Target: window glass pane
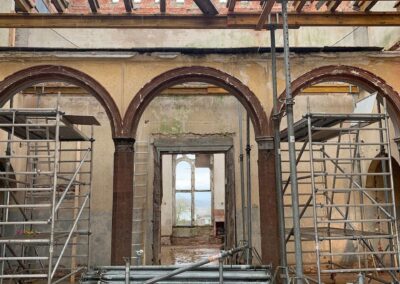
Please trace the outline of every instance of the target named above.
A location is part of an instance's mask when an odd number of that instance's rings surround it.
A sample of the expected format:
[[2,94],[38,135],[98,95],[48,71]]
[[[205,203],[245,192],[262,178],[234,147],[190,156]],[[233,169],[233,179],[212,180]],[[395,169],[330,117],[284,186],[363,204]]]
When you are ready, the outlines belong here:
[[195,195],[195,225],[201,226],[202,225],[211,225],[211,192],[196,192]]
[[198,190],[210,190],[210,186],[211,182],[210,176],[211,172],[209,168],[195,168],[195,189]]
[[176,199],[175,203],[176,205],[175,209],[176,219],[176,225],[179,226],[190,226],[191,224],[191,193],[176,193]]
[[177,164],[176,169],[176,190],[190,190],[191,188],[191,166],[188,162],[182,161]]

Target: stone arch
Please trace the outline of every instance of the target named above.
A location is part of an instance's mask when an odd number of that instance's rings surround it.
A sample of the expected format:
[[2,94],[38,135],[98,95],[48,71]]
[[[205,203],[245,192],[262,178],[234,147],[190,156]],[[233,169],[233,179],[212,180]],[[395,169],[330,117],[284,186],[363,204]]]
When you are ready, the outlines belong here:
[[253,124],[256,137],[262,137],[267,135],[268,127],[268,120],[263,108],[259,100],[251,90],[236,78],[226,73],[216,69],[208,67],[196,66],[190,67],[183,67],[170,70],[154,78],[148,83],[138,92],[129,105],[124,118],[124,130],[128,133],[130,133],[132,138],[136,137],[136,132],[140,118],[142,114],[150,102],[165,89],[174,85],[186,82],[200,82],[213,84],[225,89],[239,100],[248,112]]
[[[400,97],[398,93],[380,77],[366,70],[357,67],[342,65],[328,65],[330,66],[325,66],[314,69],[302,75],[293,81],[291,85],[292,96],[294,97],[300,94],[303,89],[315,84],[326,82],[339,81],[354,84],[364,89],[369,92],[378,92],[378,97],[387,99],[388,111],[393,122],[396,126],[396,136],[399,136],[400,118]],[[284,109],[283,100],[285,97],[285,91],[281,93],[279,99],[280,103],[279,107]],[[269,127],[270,126],[269,132],[273,134],[272,114],[271,112]]]
[[105,109],[111,125],[113,138],[123,135],[122,119],[119,111],[113,99],[106,89],[97,81],[85,73],[69,67],[57,65],[40,65],[31,67],[18,71],[7,77],[2,81],[0,83],[0,106],[2,106],[13,96],[26,88],[38,83],[59,81],[76,85],[84,89],[98,100]]

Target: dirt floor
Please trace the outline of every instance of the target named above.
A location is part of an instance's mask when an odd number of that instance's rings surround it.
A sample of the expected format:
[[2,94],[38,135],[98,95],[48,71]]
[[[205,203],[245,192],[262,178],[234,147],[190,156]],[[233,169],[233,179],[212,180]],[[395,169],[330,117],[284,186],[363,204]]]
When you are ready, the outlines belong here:
[[[207,244],[209,245],[197,245],[196,247],[192,246],[180,246],[178,245],[162,246],[161,253],[161,261],[162,265],[186,264],[191,263],[197,262],[211,256],[218,254],[220,251],[220,245],[213,245]],[[212,264],[218,264],[217,262]]]

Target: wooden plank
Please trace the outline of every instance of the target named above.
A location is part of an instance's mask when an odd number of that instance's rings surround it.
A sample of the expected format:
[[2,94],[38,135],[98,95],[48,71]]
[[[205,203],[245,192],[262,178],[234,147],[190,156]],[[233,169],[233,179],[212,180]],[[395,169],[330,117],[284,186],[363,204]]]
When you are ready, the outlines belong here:
[[327,5],[327,9],[331,12],[335,12],[339,5],[341,4],[342,0],[334,0],[330,1]]
[[208,15],[216,15],[218,14],[218,10],[216,9],[214,5],[211,1],[212,0],[194,0],[195,3],[203,13],[203,14]]
[[[254,30],[260,16],[259,14],[240,14],[209,16],[201,15],[197,16],[191,15],[147,15],[129,14],[119,15],[89,14],[85,15],[79,14],[20,14],[8,13],[6,14],[0,14],[0,28],[114,28],[137,29],[147,28],[158,29],[245,29]],[[288,23],[291,28],[324,26],[328,27],[345,26],[400,26],[400,12],[374,12],[362,13],[358,12],[338,13],[324,13],[320,12],[306,13],[289,13]],[[281,28],[281,20],[275,14],[271,14],[270,23]],[[267,24],[262,27],[267,29]]]
[[166,0],[160,0],[160,12],[162,13],[166,13]]
[[33,0],[15,0],[15,6],[18,10],[19,11],[29,13],[35,6],[35,4],[31,1]]
[[293,4],[295,11],[299,13],[303,11],[302,10],[305,5],[307,1],[308,0],[296,0],[298,1],[294,1]]
[[88,0],[89,5],[92,12],[93,13],[97,13],[100,8],[100,6],[98,2],[98,0]]
[[266,21],[271,13],[273,7],[275,3],[275,0],[266,0],[265,2],[264,0],[262,11],[259,18],[256,26],[256,30],[261,30],[263,27]]
[[364,1],[360,6],[360,11],[365,12],[370,11],[373,7],[378,1],[379,0],[372,0],[370,1]]
[[124,0],[124,4],[126,12],[131,13],[133,9],[133,4],[132,0]]
[[229,12],[234,12],[235,7],[236,3],[236,0],[228,0],[227,3],[227,7]]

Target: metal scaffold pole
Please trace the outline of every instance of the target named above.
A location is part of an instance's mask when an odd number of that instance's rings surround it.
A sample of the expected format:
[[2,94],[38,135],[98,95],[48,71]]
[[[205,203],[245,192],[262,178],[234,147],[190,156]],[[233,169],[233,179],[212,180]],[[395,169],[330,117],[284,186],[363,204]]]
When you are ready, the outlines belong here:
[[287,4],[287,0],[283,0],[282,3],[283,29],[284,53],[284,62],[286,85],[286,103],[287,126],[289,139],[288,141],[290,168],[291,192],[292,200],[293,222],[295,249],[296,272],[297,284],[303,284],[303,274],[302,251],[300,228],[299,207],[298,184],[297,180],[296,155],[293,110],[293,100],[291,92],[290,64],[289,61],[289,44],[288,23]]
[[276,65],[276,47],[275,32],[275,28],[273,25],[270,30],[271,48],[271,69],[272,75],[273,101],[273,110],[274,132],[274,136],[275,164],[275,174],[277,197],[279,226],[280,248],[280,264],[283,268],[287,266],[286,252],[285,231],[284,207],[283,204],[282,179],[281,165],[280,136],[280,121],[278,105],[277,80]]

